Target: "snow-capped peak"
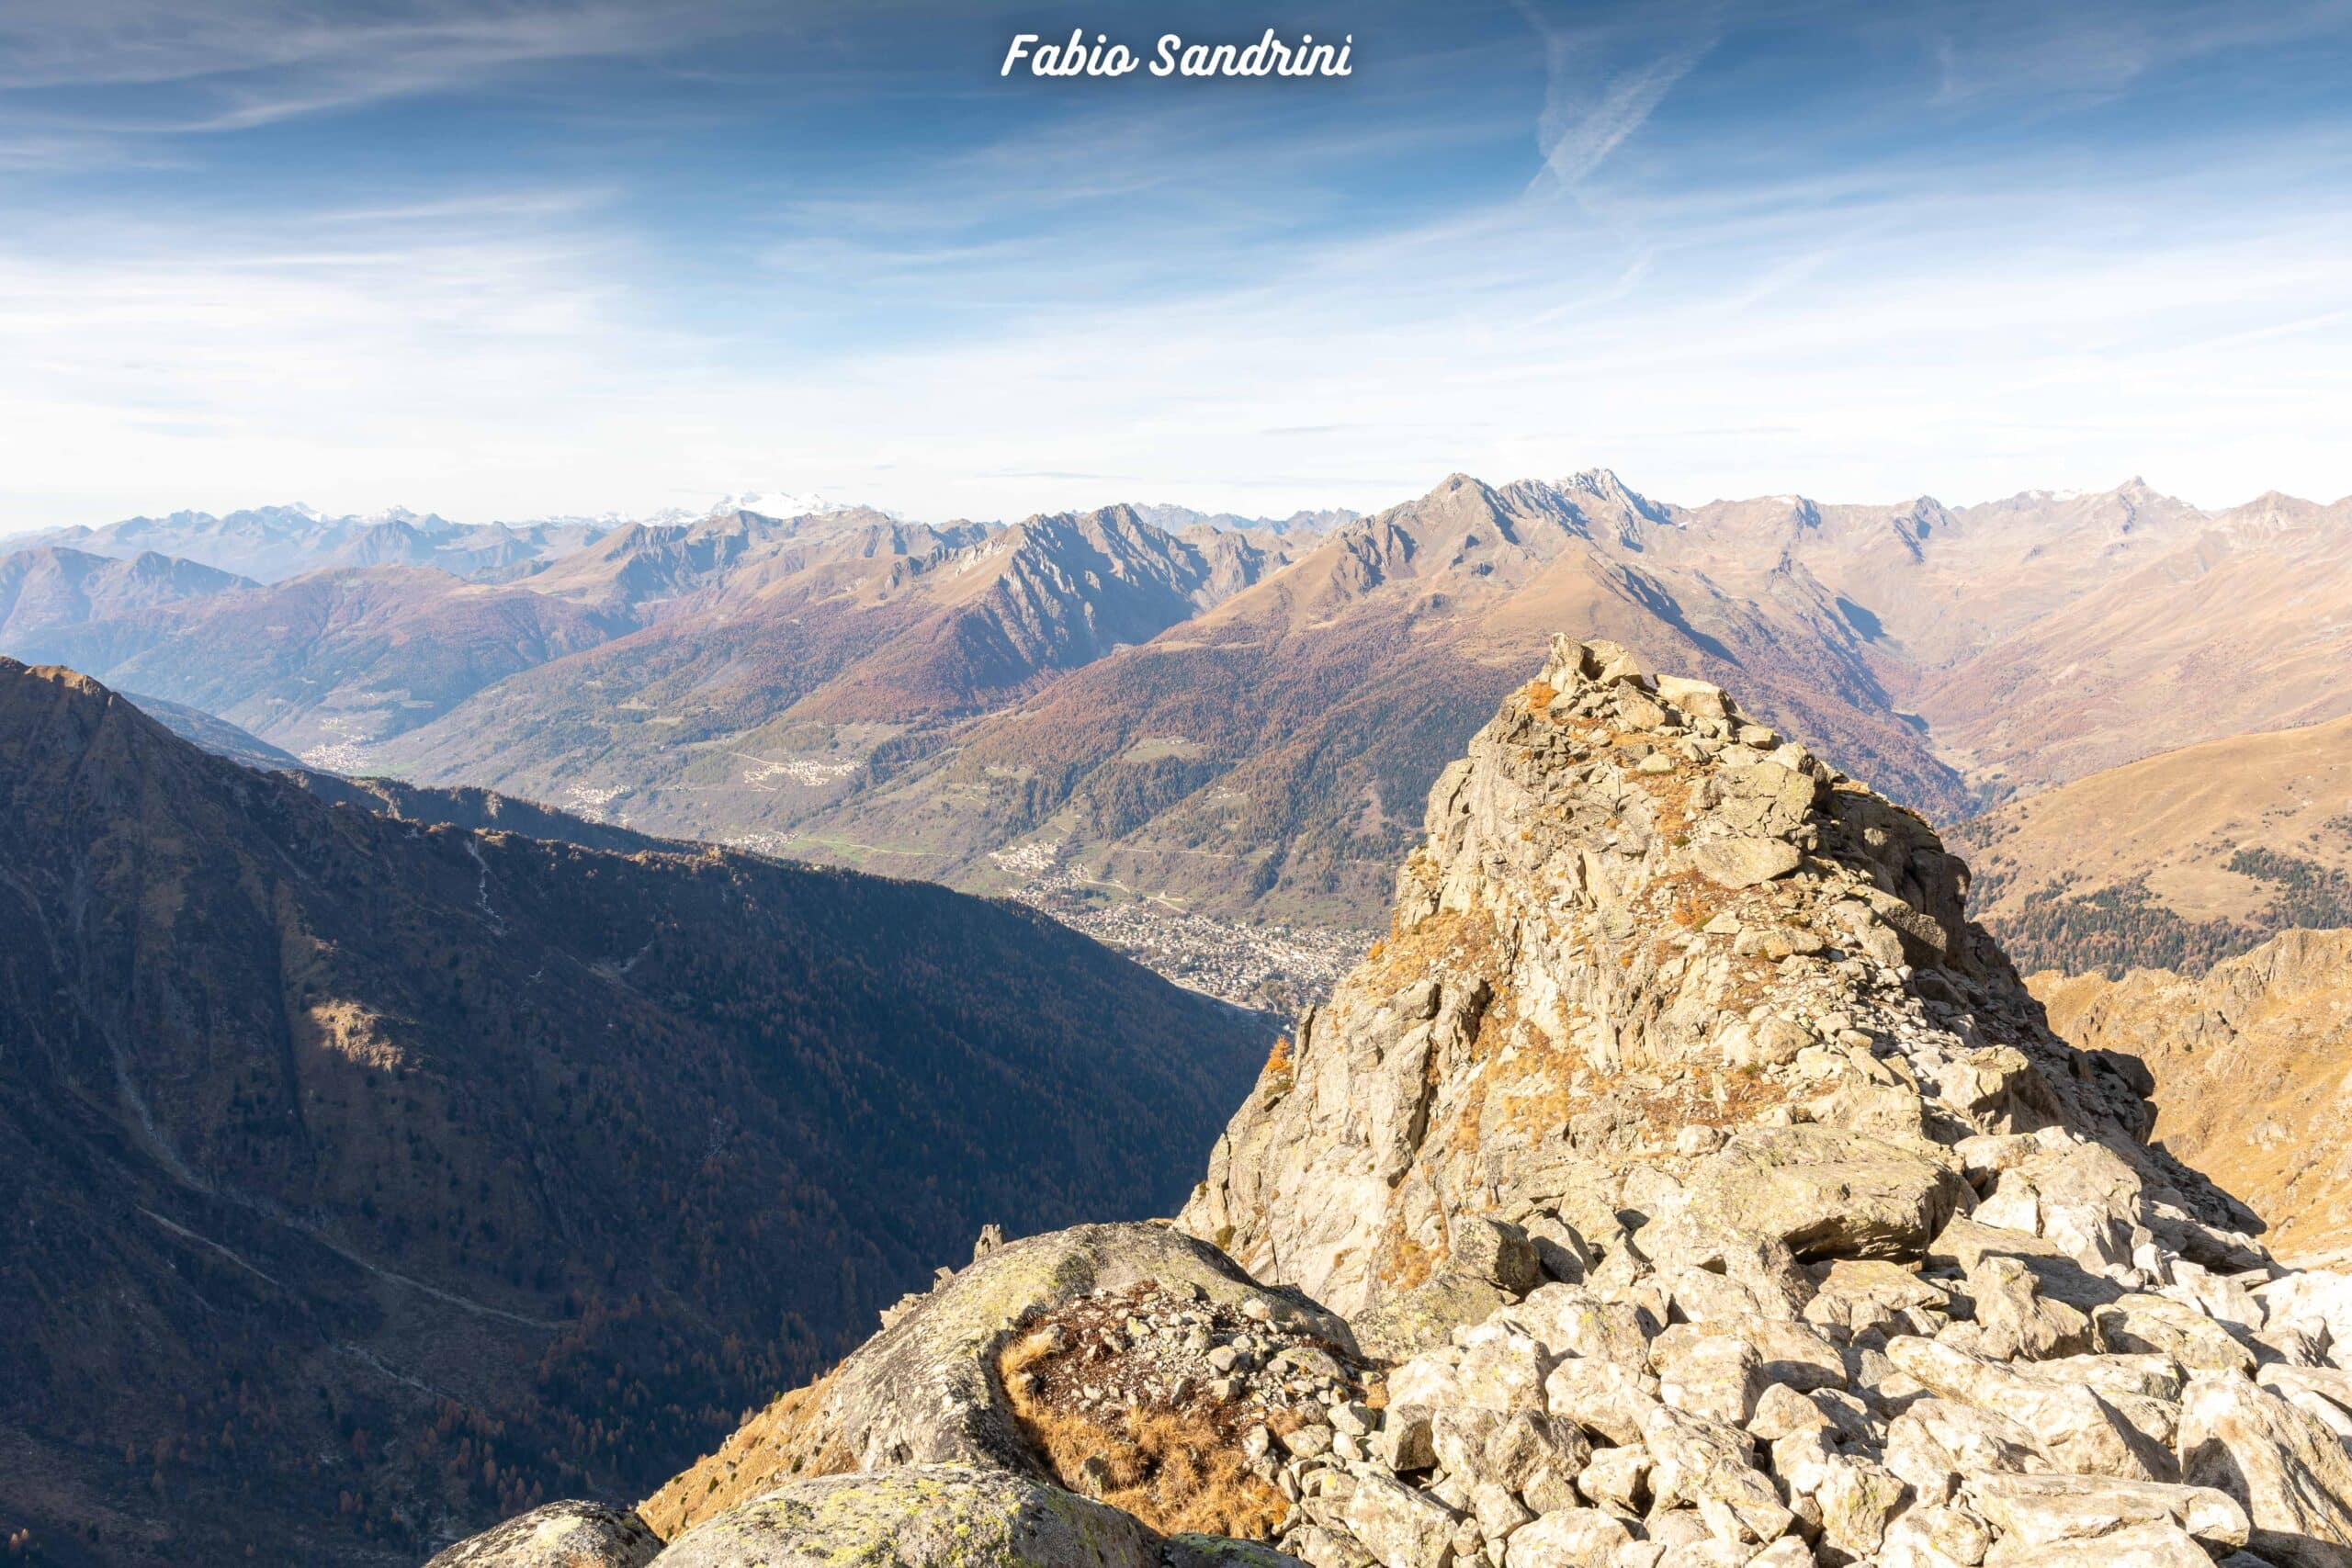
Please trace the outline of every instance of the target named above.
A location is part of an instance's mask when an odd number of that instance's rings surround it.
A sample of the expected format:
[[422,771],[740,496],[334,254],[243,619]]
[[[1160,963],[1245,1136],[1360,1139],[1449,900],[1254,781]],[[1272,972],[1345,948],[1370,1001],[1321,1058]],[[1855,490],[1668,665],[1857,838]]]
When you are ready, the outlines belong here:
[[[778,518],[811,515],[825,515],[859,509],[863,503],[842,500],[821,492],[752,489],[722,496],[695,515],[705,516],[739,510]],[[882,513],[900,521],[894,512]]]

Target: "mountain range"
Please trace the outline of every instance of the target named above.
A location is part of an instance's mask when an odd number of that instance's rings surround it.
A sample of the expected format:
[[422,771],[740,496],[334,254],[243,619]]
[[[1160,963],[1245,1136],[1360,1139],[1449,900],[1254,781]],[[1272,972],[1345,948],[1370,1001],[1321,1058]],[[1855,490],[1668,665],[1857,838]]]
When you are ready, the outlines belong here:
[[[2318,572],[2253,600],[2214,590],[2323,552],[2344,510],[2271,499],[2207,514],[2133,482],[2097,496],[2030,494],[1957,511],[1926,500],[1883,507],[1820,505],[1794,496],[1688,508],[1656,503],[1600,470],[1560,483],[1490,487],[1459,475],[1430,495],[1331,534],[1310,554],[1204,615],[1080,671],[1022,705],[968,725],[924,761],[887,761],[801,829],[807,851],[986,887],[1010,885],[1004,863],[1074,863],[1089,875],[1224,912],[1369,925],[1419,795],[1549,626],[1575,625],[1745,686],[1768,719],[1838,750],[1897,799],[1952,817],[2094,763],[2315,713],[2352,711],[2352,694],[2281,669],[2268,710],[2234,702],[2246,646],[2346,655],[2352,587]],[[2115,614],[2120,581],[2149,595],[2171,627],[2160,642]],[[2063,634],[2079,647],[2053,666],[2048,645]],[[1998,688],[2007,701],[1973,706],[1971,694]]]
[[371,514],[330,515],[303,505],[277,505],[218,514],[187,510],[158,517],[140,516],[96,527],[80,525],[32,533],[10,543],[19,548],[54,546],[107,558],[128,558],[153,552],[265,581],[328,568],[396,565],[428,566],[467,577],[503,574],[564,553],[610,528],[619,518],[551,518],[516,524],[463,525],[400,507]]
[[[1975,508],[1657,503],[1598,472],[1497,487],[1460,475],[1414,502],[1327,530],[1161,529],[1130,506],[999,525],[920,525],[858,509],[630,523],[502,581],[411,566],[329,566],[269,581],[49,544],[10,558],[7,637],[111,660],[168,726],[84,675],[0,662],[0,891],[36,937],[0,960],[7,1159],[26,1176],[0,1282],[40,1309],[9,1354],[0,1438],[47,1561],[209,1563],[265,1534],[307,1562],[395,1562],[554,1495],[639,1495],[765,1394],[831,1366],[878,1311],[886,1332],[653,1494],[639,1522],[568,1504],[687,1565],[769,1485],[943,1458],[1110,1499],[1148,1530],[1273,1533],[1309,1561],[1396,1557],[1392,1509],[1420,1510],[1469,1559],[1529,1520],[1613,1499],[1496,1480],[1470,1452],[1323,1481],[1300,1390],[1384,1432],[1381,1387],[1463,1332],[1527,1336],[1512,1307],[1546,1275],[1645,1341],[1579,1450],[1628,1445],[1610,1412],[1639,1393],[1646,1461],[1672,1466],[1683,1415],[1740,1409],[1784,1375],[1878,1411],[1847,1446],[1860,1504],[1770,1438],[1772,1513],[1713,1514],[1670,1489],[1615,1526],[1867,1562],[1909,1509],[1992,1507],[1905,1437],[1881,1346],[1940,1401],[1996,1411],[1984,1365],[2195,1353],[2200,1373],[2318,1362],[2306,1279],[2246,1233],[2326,1251],[2342,1175],[2293,1151],[2335,1135],[2342,944],[2280,926],[2332,922],[2342,715],[2310,667],[2342,632],[2323,544],[2338,511],[2273,498],[2216,515],[2131,487]],[[1047,919],[954,892],[683,842],[715,825],[733,839],[1030,894],[1046,880],[1253,923],[1282,915],[1389,932],[1269,1056],[1263,1021],[1163,985]],[[1137,1426],[1043,1348],[960,1450],[961,1356],[1091,1282],[1128,1293],[1065,1329],[1115,1359],[1206,1301],[1295,1337],[1242,1344],[1272,1435],[1255,1456],[1184,1352],[1127,1390],[1179,1427]],[[2145,1404],[2067,1411],[2026,1473],[2215,1491],[2273,1540],[2336,1538],[2227,1477],[2194,1398],[2134,1383]],[[2119,972],[2170,942],[2183,972],[2017,980],[1994,935]],[[1821,755],[1911,802],[1996,808],[1963,832],[1975,876],[1916,818]],[[1892,1316],[1842,1265],[1893,1260],[1938,1287]],[[1090,1226],[991,1263],[998,1233],[1172,1211],[1181,1228]],[[1821,1348],[1760,1325],[1724,1393],[1720,1324],[1796,1320]],[[2262,558],[2309,568],[2267,603],[2242,603]],[[1985,682],[2015,662],[2007,705],[1961,705],[1956,671]],[[2173,617],[2134,646],[2115,583]],[[2239,663],[2261,671],[2263,700],[2232,705],[2222,685]],[[1252,1318],[1239,1269],[1287,1292]],[[1654,647],[1696,678],[1650,677]]]
[[[1273,521],[1128,505],[1003,524],[915,524],[860,507],[535,525],[530,555],[468,576],[426,565],[349,563],[357,543],[397,528],[452,547],[476,536],[435,518],[323,519],[303,509],[130,520],[7,557],[0,570],[45,584],[0,625],[0,649],[84,668],[130,691],[216,715],[316,767],[499,790],[662,836],[704,839],[1020,897],[1148,950],[1190,943],[1169,921],[1251,935],[1276,925],[1344,934],[1374,926],[1419,797],[1545,635],[1569,625],[1743,687],[1764,719],[1838,752],[1895,799],[1953,819],[2185,746],[2352,716],[2352,693],[2324,675],[2352,652],[2352,578],[2341,543],[2352,509],[2270,495],[2222,512],[2198,509],[2134,480],[2102,493],[2028,492],[1983,505],[1826,503],[1791,494],[1686,507],[1648,498],[1600,468],[1558,480],[1491,485],[1457,474],[1424,496],[1365,518],[1331,512]],[[90,558],[165,542],[252,574]],[[2121,960],[2168,963],[2188,955],[2155,937]],[[2072,962],[2014,924],[2002,930],[2036,958]]]
[[13,1303],[0,1345],[0,1506],[53,1563],[133,1565],[244,1561],[412,1564],[447,1537],[556,1491],[648,1488],[769,1391],[819,1371],[885,1307],[991,1223],[1024,1231],[1109,1210],[1136,1218],[1170,1210],[1269,1045],[1265,1021],[1170,985],[1037,914],[936,888],[651,840],[487,795],[249,771],[197,749],[85,675],[0,662],[0,1294]]

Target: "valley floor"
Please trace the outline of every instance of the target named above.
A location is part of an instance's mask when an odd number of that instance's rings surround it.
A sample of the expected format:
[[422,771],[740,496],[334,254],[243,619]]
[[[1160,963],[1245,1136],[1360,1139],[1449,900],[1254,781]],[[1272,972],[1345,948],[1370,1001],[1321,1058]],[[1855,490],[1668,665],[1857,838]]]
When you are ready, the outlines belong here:
[[1238,1006],[1290,1017],[1306,1006],[1326,1001],[1340,978],[1361,959],[1376,934],[1370,930],[1227,919],[1193,912],[1161,895],[1147,895],[1091,878],[1083,865],[1070,863],[1033,874],[1007,896],[1053,917],[1176,983]]

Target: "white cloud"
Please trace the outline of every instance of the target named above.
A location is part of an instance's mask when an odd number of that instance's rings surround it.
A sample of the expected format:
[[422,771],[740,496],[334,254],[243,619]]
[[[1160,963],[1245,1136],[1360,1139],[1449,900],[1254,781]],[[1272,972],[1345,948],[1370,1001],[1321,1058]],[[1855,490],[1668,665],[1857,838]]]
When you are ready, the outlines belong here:
[[[1235,186],[1171,194],[1155,149],[1221,169],[1213,113],[1172,107],[1090,166],[1085,122],[922,163],[920,174],[864,192],[808,190],[742,243],[722,311],[711,280],[731,257],[677,254],[622,220],[614,192],[562,186],[401,194],[333,212],[61,217],[0,230],[0,529],[292,497],[356,512],[400,502],[466,517],[650,508],[758,481],[870,499],[918,516],[998,515],[1128,497],[1258,513],[1394,502],[1458,468],[1500,479],[1606,464],[1673,500],[1801,490],[1828,498],[1982,497],[2033,487],[2101,488],[2132,472],[2208,504],[2276,487],[2329,498],[2352,489],[2341,433],[2352,399],[2352,151],[2340,135],[2199,145],[2194,167],[2017,150],[1856,157],[1804,179],[1663,180],[1627,139],[1679,71],[1655,39],[1619,39],[1589,93],[1554,74],[1549,148],[1579,183],[1384,229],[1276,221],[1281,197],[1314,201],[1313,155],[1286,143]],[[953,311],[954,330],[811,338],[803,325],[836,308]],[[1353,132],[1407,150],[1418,123],[1399,118]],[[1145,201],[1151,225],[1125,231],[1116,203]]]

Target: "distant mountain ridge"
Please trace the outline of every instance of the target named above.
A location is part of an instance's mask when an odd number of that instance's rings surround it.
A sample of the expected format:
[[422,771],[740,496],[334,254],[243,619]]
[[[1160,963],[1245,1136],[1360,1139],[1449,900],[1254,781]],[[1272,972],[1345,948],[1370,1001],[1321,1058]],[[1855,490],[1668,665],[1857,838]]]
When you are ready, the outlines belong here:
[[[854,513],[888,523],[906,523],[900,514],[811,492],[750,490],[725,494],[705,507],[668,507],[644,514],[562,515],[467,525],[398,505],[371,513],[331,514],[300,503],[245,508],[218,514],[193,509],[96,525],[76,525],[0,536],[0,556],[51,546],[119,560],[151,552],[267,582],[330,567],[388,565],[432,566],[462,577],[500,577],[534,570],[629,526],[681,528],[737,513],[775,519],[823,519]],[[1283,517],[1255,517],[1162,504],[1130,508],[1143,522],[1171,534],[1194,531],[1254,533],[1273,536],[1326,532],[1361,515],[1346,509],[1302,510]],[[1003,524],[950,524],[944,526],[985,531]]]
[[[401,542],[424,537],[444,557],[447,534],[392,518],[335,546],[337,555],[384,546],[371,564],[330,567],[261,584],[179,561],[187,585],[175,594],[25,595],[27,604],[72,602],[0,624],[0,649],[70,663],[229,720],[320,767],[354,772],[366,750],[434,719],[489,685],[616,641],[606,675],[559,665],[539,688],[562,705],[632,712],[631,684],[688,680],[731,725],[757,727],[811,697],[831,715],[964,714],[1012,700],[1057,672],[1155,633],[1248,584],[1286,558],[1280,544],[1204,529],[1179,539],[1121,507],[1001,525],[909,524],[866,508],[839,508],[785,519],[736,509],[689,521],[622,524],[559,558],[518,563],[505,554],[470,581]],[[71,559],[93,583],[156,572],[167,558],[114,566],[87,552],[41,546],[4,558],[5,570],[38,588]],[[534,779],[527,768],[547,744],[500,737],[508,772],[435,775],[521,786],[560,801],[584,781]],[[318,527],[302,513],[292,519],[238,516],[232,531]],[[648,782],[660,767],[633,763],[625,746],[609,769],[626,784]],[[715,689],[695,671],[735,670]],[[446,743],[423,741],[414,754],[432,757]],[[470,720],[447,744],[466,747]]]
[[[1001,524],[922,523],[830,502],[785,518],[743,506],[612,525],[578,546],[487,544],[473,583],[379,565],[106,615],[20,647],[220,715],[321,766],[499,788],[656,833],[701,836],[1009,893],[1048,884],[1091,901],[1168,897],[1191,911],[1353,926],[1372,919],[1410,806],[1541,637],[1569,625],[1740,682],[1777,724],[1849,755],[1894,797],[1952,818],[2174,745],[2352,716],[2352,691],[2327,674],[2352,658],[2352,511],[2276,496],[2206,512],[2134,480],[2098,493],[2036,491],[1957,508],[1930,497],[1849,505],[1790,494],[1680,506],[1595,468],[1555,480],[1488,485],[1464,475],[1370,518],[1312,513],[1277,520],[1135,505]],[[438,519],[383,517],[334,547],[402,562],[455,537]],[[315,516],[285,509],[186,525],[231,535],[321,528]]]
[[330,569],[272,583],[231,588],[140,615],[123,615],[45,637],[37,647],[40,656],[96,670],[112,682],[212,713],[315,763],[344,772],[353,761],[355,745],[425,722],[492,682],[604,642],[626,628],[627,621],[514,586],[468,582],[435,570],[403,566]]
[[146,551],[125,559],[51,545],[0,556],[0,640],[12,647],[38,648],[47,639],[64,637],[89,624],[116,621],[172,605],[252,585],[251,581],[198,563]]
[[1008,847],[1084,860],[1093,875],[1194,899],[1208,908],[1365,924],[1413,828],[1413,803],[1490,709],[1527,655],[1561,625],[1673,655],[1713,672],[1741,668],[1763,711],[1800,733],[1836,736],[1898,795],[1951,803],[1963,788],[1915,729],[1896,718],[1875,661],[1828,592],[1798,563],[1783,565],[1748,595],[1726,593],[1711,572],[1675,562],[1685,523],[1598,471],[1555,486],[1529,481],[1496,488],[1459,474],[1428,496],[1338,530],[1289,567],[1158,638],[1080,670],[1023,705],[977,723],[932,763],[893,770],[812,822],[812,840],[922,847],[921,870],[984,886]]
[[95,555],[123,558],[153,551],[266,582],[328,567],[385,565],[435,566],[461,576],[504,571],[575,548],[603,528],[588,519],[550,519],[521,524],[463,525],[399,507],[366,515],[330,515],[303,505],[274,505],[218,514],[187,510],[158,517],[140,516],[100,526],[74,525],[0,540],[0,551],[59,546]]
[[[1896,798],[1951,817],[2090,762],[2236,730],[2240,669],[2277,669],[2252,716],[2261,727],[2352,713],[2352,690],[2317,671],[2352,659],[2352,546],[2334,507],[2272,498],[2212,513],[2161,495],[2138,479],[2091,495],[2038,491],[1958,509],[1926,497],[1887,505],[1831,505],[1792,495],[1689,507],[1650,500],[1603,468],[1557,481],[1488,486],[1458,475],[1428,496],[1337,530],[1283,571],[1144,647],[1119,654],[973,728],[930,768],[896,766],[808,824],[818,845],[887,845],[889,863],[978,886],[1002,886],[999,864],[1050,853],[1096,878],[1223,907],[1343,920],[1373,908],[1411,802],[1498,694],[1510,659],[1550,626],[1571,625],[1744,684],[1773,722],[1851,757]],[[2163,607],[2165,636],[2143,637],[2120,582]]]
[[1278,536],[1326,533],[1356,521],[1363,514],[1346,508],[1302,509],[1283,517],[1245,516],[1230,512],[1207,513],[1174,504],[1149,504],[1134,508],[1146,522],[1172,532],[1194,527],[1230,532],[1260,532]]

